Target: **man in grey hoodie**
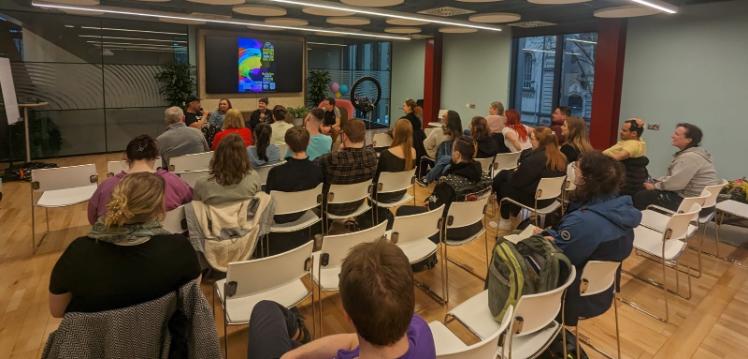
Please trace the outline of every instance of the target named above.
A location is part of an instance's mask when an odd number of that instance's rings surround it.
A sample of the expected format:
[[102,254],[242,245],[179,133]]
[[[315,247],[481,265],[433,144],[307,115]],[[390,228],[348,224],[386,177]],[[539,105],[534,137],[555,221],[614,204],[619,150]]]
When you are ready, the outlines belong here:
[[668,168],[667,175],[644,184],[645,189],[635,194],[634,199],[634,206],[641,210],[652,204],[674,210],[679,206],[684,197],[690,197],[699,196],[706,186],[719,184],[721,181],[718,176],[709,153],[699,146],[703,136],[701,129],[694,125],[687,123],[679,123],[671,137],[672,145],[679,149]]

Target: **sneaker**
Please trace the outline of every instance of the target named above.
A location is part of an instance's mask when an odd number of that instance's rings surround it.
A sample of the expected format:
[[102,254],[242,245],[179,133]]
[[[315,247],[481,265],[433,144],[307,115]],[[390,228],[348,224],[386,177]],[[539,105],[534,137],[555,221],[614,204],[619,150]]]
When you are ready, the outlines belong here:
[[500,218],[500,220],[498,226],[498,230],[503,231],[510,231],[512,228],[512,221],[509,219]]
[[428,187],[428,183],[425,177],[421,177],[416,179],[416,183],[420,186],[426,188],[424,187]]

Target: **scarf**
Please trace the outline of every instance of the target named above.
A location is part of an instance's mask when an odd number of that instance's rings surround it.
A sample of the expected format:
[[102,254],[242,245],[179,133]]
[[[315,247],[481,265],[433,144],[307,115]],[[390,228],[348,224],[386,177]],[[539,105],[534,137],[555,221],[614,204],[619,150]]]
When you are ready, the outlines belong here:
[[144,223],[128,224],[116,227],[108,227],[100,220],[94,224],[90,233],[89,237],[94,239],[113,244],[123,246],[133,246],[142,244],[148,241],[152,237],[156,235],[165,235],[170,233],[162,228],[161,223],[155,220]]

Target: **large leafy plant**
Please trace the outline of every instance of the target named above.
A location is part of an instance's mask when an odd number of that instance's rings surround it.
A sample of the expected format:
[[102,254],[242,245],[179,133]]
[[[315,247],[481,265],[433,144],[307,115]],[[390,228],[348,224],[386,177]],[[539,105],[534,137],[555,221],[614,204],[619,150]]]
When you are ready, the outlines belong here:
[[309,74],[309,98],[311,101],[313,106],[315,106],[321,102],[326,97],[326,93],[327,87],[331,79],[329,72],[324,70],[311,70]]
[[192,76],[192,69],[189,64],[182,64],[176,63],[162,66],[162,71],[155,75],[155,79],[160,82],[159,92],[163,95],[170,106],[177,106],[182,107],[188,96],[194,92],[195,86],[195,82]]

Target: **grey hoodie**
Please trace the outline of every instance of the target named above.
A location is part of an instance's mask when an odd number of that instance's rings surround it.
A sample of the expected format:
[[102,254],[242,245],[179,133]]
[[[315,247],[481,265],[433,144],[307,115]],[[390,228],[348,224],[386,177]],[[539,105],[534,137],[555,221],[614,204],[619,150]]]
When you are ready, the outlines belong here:
[[675,154],[673,159],[668,169],[667,176],[659,178],[655,184],[655,189],[675,192],[682,197],[690,197],[699,196],[702,192],[705,186],[719,184],[721,181],[712,162],[711,155],[700,147],[691,147]]

